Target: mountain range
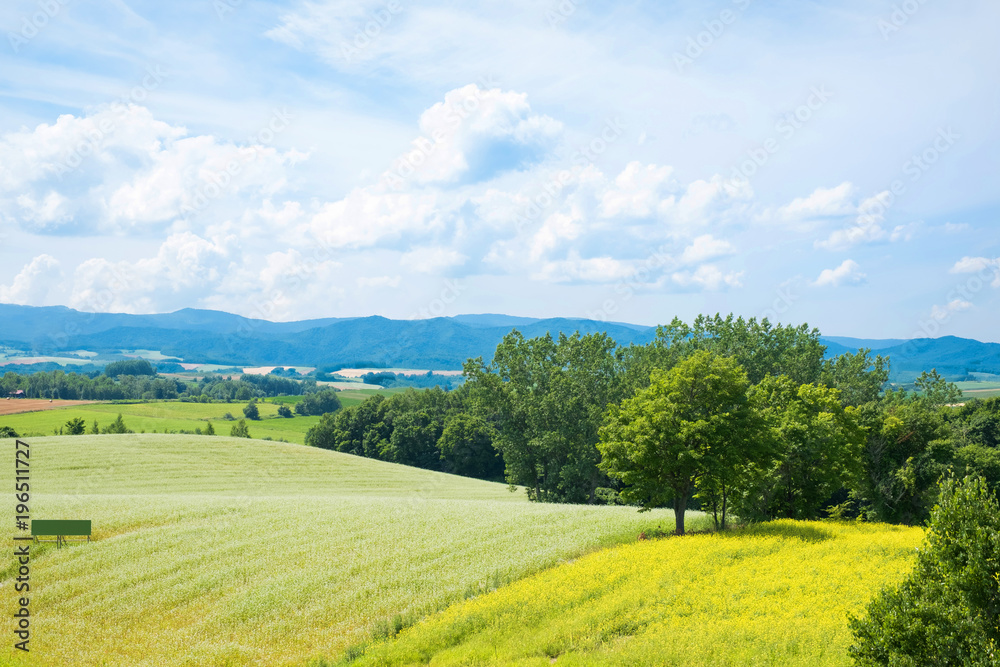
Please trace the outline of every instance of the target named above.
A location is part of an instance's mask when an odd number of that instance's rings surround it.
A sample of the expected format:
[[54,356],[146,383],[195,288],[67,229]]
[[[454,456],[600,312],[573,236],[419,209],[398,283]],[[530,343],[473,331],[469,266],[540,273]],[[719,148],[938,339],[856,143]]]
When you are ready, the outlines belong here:
[[[186,362],[260,366],[271,365],[331,367],[336,366],[376,366],[421,368],[438,370],[457,369],[468,357],[490,357],[503,336],[516,327],[527,337],[560,333],[606,333],[620,344],[647,343],[655,337],[655,327],[615,322],[560,318],[542,319],[493,314],[462,315],[419,320],[393,320],[382,317],[331,318],[286,322],[253,319],[218,311],[186,309],[166,314],[140,315],[80,312],[66,307],[37,307],[0,304],[0,345],[42,355],[58,355],[85,350],[105,355],[127,350],[156,350]],[[908,381],[922,371],[934,368],[949,378],[965,377],[970,373],[1000,373],[1000,344],[948,336],[932,339],[873,339],[827,336],[821,338],[829,357],[864,347],[891,359],[893,381]]]

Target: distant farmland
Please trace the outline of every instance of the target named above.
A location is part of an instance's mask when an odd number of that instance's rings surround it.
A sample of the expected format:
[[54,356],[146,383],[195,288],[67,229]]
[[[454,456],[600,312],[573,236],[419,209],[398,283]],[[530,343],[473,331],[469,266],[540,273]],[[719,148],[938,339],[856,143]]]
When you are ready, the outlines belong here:
[[[17,414],[0,412],[0,426],[9,426],[23,436],[50,436],[72,418],[83,418],[89,432],[95,419],[101,427],[107,426],[121,413],[128,428],[138,433],[193,432],[196,428],[204,429],[211,420],[217,435],[228,435],[232,423],[224,417],[228,412],[234,420],[242,419],[246,402],[232,403],[204,403],[173,401],[161,401],[126,403],[99,403],[76,401],[56,401],[23,399],[0,400],[0,409],[7,408],[9,404],[24,404],[40,411]],[[251,435],[256,438],[268,438],[302,444],[305,440],[306,431],[321,420],[318,416],[279,417],[277,411],[280,404],[293,405],[302,399],[301,395],[257,400],[262,420],[248,422]],[[376,393],[392,393],[399,390],[362,389],[338,392],[338,396],[345,407],[357,404]]]

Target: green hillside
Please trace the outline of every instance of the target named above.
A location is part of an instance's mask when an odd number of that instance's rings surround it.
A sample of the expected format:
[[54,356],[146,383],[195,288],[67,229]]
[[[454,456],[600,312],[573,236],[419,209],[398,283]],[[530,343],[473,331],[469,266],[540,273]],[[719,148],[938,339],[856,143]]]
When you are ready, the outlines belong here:
[[[334,657],[371,636],[373,629],[399,615],[415,617],[462,598],[598,548],[628,540],[658,524],[671,525],[671,515],[664,511],[641,515],[629,508],[533,504],[500,485],[289,444],[226,438],[173,435],[99,436],[31,438],[31,517],[93,520],[95,542],[58,550],[47,547],[33,553],[31,568],[32,649],[29,660],[14,655],[10,643],[3,653],[5,665],[301,665],[314,656]],[[6,570],[2,587],[12,591],[13,569]],[[3,600],[12,613],[13,595]]]

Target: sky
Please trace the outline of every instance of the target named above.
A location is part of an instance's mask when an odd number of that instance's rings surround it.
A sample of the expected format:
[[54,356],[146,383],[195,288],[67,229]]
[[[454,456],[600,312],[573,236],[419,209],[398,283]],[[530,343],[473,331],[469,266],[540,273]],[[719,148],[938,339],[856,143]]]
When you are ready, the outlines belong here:
[[508,0],[493,2],[175,0],[169,3],[119,0],[11,0],[0,6],[0,302],[104,312],[150,313],[202,307],[273,320],[376,315],[404,319],[475,313],[588,318],[650,325],[719,312],[818,327],[824,334],[879,338],[959,336],[1000,342],[1000,41],[1000,3],[991,0],[611,2],[588,0]]

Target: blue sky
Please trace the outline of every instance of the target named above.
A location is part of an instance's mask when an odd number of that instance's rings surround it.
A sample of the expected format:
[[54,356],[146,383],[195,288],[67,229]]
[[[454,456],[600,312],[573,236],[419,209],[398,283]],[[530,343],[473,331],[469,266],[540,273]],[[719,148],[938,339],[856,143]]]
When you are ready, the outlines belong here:
[[3,3],[0,14],[0,302],[68,306],[87,311],[162,312],[196,306],[279,320],[377,314],[400,319],[487,311],[539,317],[583,317],[650,324],[721,311],[817,326],[826,334],[902,338],[950,334],[1000,342],[996,313],[1000,310],[1000,112],[999,4],[987,1],[805,2],[605,3],[577,0],[452,3],[211,0],[156,2],[34,0]]

